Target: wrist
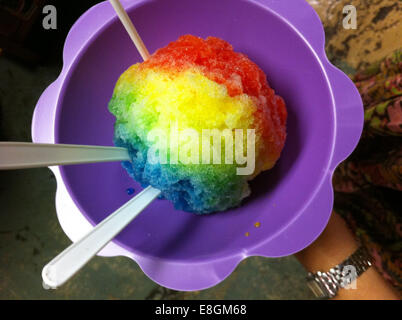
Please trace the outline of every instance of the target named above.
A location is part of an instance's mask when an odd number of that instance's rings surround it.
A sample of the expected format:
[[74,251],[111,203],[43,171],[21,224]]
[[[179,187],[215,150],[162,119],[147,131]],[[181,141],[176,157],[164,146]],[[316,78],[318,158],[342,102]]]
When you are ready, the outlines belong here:
[[320,270],[328,270],[332,267],[342,262],[357,250],[358,244],[353,235],[342,218],[335,213],[333,213],[326,228],[322,233],[310,246],[295,254],[296,258],[301,262],[308,271],[312,272],[316,272]]
[[[322,233],[310,246],[294,255],[309,272],[314,273],[321,271],[326,272],[343,262],[355,252],[358,248],[358,243],[342,218],[334,212],[326,228]],[[358,290],[350,290],[340,289],[335,299],[399,299],[398,295],[372,266],[358,278]]]
[[372,266],[372,258],[365,247],[361,246],[351,255],[341,263],[333,266],[328,270],[318,271],[314,273],[308,273],[307,280],[308,285],[317,298],[333,298],[337,296],[340,289],[345,288],[351,288],[356,289],[356,279]]

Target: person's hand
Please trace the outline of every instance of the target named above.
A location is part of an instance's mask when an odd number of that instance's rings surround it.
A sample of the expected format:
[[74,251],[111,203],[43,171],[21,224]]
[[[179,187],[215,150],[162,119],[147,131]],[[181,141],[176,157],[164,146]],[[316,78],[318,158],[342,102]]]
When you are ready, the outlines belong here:
[[[352,233],[348,228],[344,220],[338,214],[333,213],[326,228],[318,238],[309,246],[303,250],[295,254],[296,258],[302,263],[309,272],[326,271],[342,262],[347,258],[358,248],[358,244],[355,239]],[[356,289],[340,289],[337,295],[334,299],[382,299],[380,300],[400,299],[395,290],[383,279],[373,266],[356,279]]]

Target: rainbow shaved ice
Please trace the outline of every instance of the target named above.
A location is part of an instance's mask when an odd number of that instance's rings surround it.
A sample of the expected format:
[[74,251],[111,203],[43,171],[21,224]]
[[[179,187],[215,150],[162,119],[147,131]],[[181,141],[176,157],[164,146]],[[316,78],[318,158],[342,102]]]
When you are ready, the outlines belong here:
[[[167,46],[156,51],[147,61],[133,65],[121,75],[116,85],[108,108],[116,118],[114,140],[117,146],[126,147],[129,151],[132,162],[123,162],[124,167],[132,177],[144,186],[150,185],[161,190],[163,197],[171,201],[176,209],[202,214],[215,212],[238,206],[250,193],[248,182],[261,172],[272,168],[280,156],[285,143],[287,113],[284,101],[269,86],[263,71],[244,54],[234,52],[232,46],[225,41],[214,37],[204,39],[186,34]],[[178,132],[189,129],[199,133],[199,157],[202,158],[202,134],[204,129],[216,129],[231,133],[235,139],[235,129],[244,129],[246,139],[246,129],[255,129],[255,160],[253,173],[241,175],[237,174],[238,163],[225,163],[225,141],[223,136],[220,146],[223,159],[221,164],[185,163],[172,161],[175,152],[186,152],[189,141],[184,139],[178,139],[175,151],[169,142],[164,147],[168,163],[150,161],[149,152],[154,142],[150,141],[148,133],[156,129],[169,135],[174,126]]]

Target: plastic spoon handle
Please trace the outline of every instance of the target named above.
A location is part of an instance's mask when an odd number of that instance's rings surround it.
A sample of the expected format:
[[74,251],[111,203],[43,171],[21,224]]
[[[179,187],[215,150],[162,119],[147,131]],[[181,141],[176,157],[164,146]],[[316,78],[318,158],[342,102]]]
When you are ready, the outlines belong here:
[[119,0],[109,0],[109,1],[117,14],[121,22],[129,35],[144,61],[148,59],[150,55],[144,43],[133,24],[127,13],[121,4]]
[[114,161],[121,161],[130,160],[127,149],[115,147],[93,146],[79,145],[57,144],[27,143],[25,142],[0,142],[0,169],[4,170],[11,169],[17,169],[41,167],[45,167],[55,165],[65,165],[85,163],[90,163]]
[[42,276],[45,287],[55,289],[64,283],[74,275],[78,271],[98,252],[110,241],[129,223],[160,194],[159,190],[149,186],[136,196],[100,223],[84,237],[71,245],[45,266],[42,271]]

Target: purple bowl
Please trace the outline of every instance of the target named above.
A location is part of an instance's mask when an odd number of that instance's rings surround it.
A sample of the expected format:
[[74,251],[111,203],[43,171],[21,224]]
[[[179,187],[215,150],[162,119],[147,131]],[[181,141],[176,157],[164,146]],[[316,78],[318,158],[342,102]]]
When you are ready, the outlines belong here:
[[[337,165],[352,152],[361,134],[363,122],[363,109],[359,93],[348,77],[329,63],[325,55],[323,27],[314,10],[303,0],[207,0],[199,1],[177,0],[127,0],[122,2],[136,26],[150,52],[175,40],[181,35],[216,36],[229,41],[237,51],[245,53],[266,72],[270,85],[286,100],[288,111],[288,136],[283,154],[274,169],[257,177],[252,183],[252,195],[241,207],[223,213],[201,216],[174,210],[172,204],[164,200],[156,200],[115,238],[107,255],[125,255],[135,260],[149,277],[161,285],[178,290],[198,290],[216,285],[231,273],[242,259],[251,256],[279,257],[292,254],[306,247],[317,238],[327,224],[333,206],[332,174]],[[71,29],[64,47],[64,67],[58,79],[45,90],[36,107],[32,127],[33,141],[40,142],[104,145],[112,145],[114,117],[107,111],[107,105],[118,77],[127,67],[142,60],[108,2],[103,2],[87,11]],[[67,221],[73,207],[94,226],[129,199],[125,189],[132,186],[139,192],[141,187],[131,180],[119,163],[102,163],[98,164],[53,167],[58,183],[57,210],[60,221],[68,235],[79,225]],[[259,228],[254,227],[255,222],[261,222]]]

